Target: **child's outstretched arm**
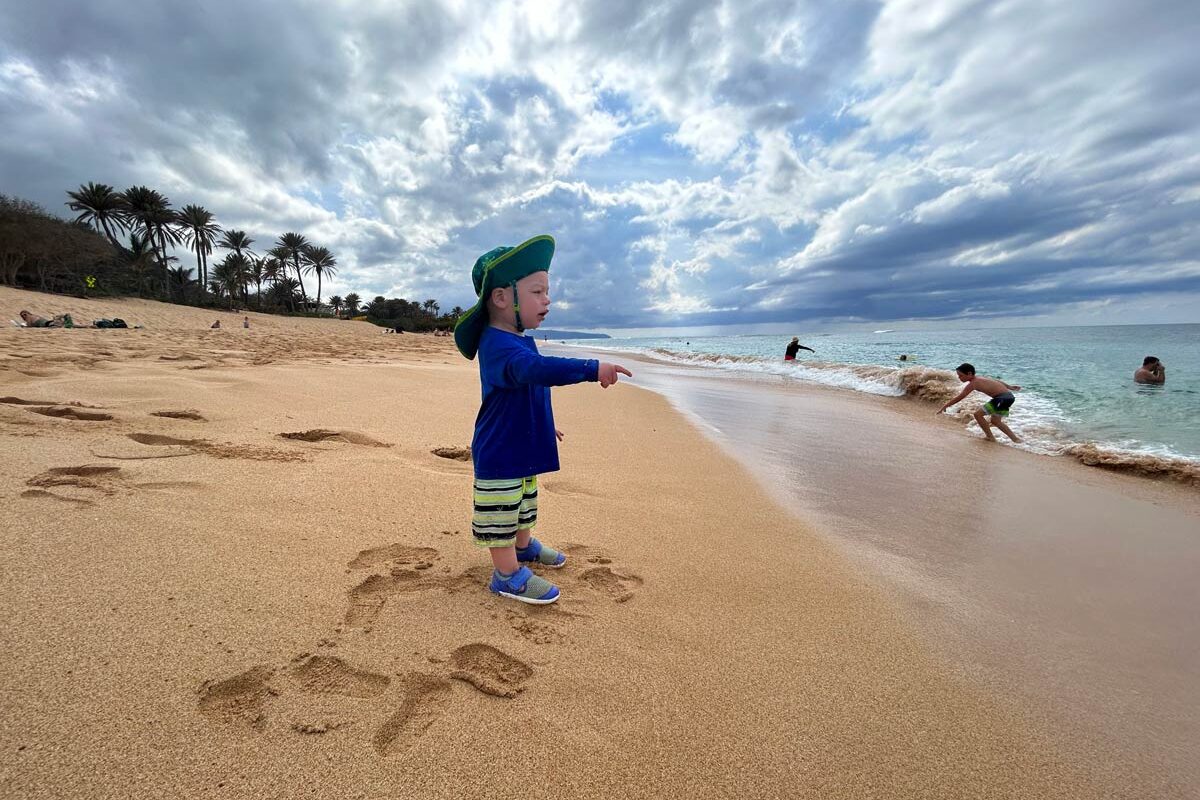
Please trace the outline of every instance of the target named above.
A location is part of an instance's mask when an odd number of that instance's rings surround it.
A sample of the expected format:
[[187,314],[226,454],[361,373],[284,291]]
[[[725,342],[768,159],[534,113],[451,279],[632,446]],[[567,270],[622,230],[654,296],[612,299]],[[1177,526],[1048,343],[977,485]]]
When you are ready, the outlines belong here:
[[617,382],[620,373],[631,376],[631,372],[622,366],[596,360],[545,356],[535,351],[517,346],[504,353],[505,357],[494,366],[493,381],[500,384],[523,385],[560,386],[584,382],[599,381],[604,388]]
[[503,370],[505,378],[513,385],[525,385],[558,386],[598,380],[598,373],[600,362],[594,359],[581,359],[547,356],[522,348],[514,348],[507,355]]
[[966,398],[974,389],[972,385],[968,384],[958,395],[943,405],[934,415],[940,414],[948,408]]

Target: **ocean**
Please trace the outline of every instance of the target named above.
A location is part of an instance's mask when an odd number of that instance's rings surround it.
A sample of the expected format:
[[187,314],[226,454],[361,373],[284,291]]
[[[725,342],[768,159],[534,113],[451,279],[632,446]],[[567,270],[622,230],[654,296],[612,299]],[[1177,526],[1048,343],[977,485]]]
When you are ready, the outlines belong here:
[[[634,353],[663,362],[701,367],[713,375],[774,376],[783,381],[809,382],[859,392],[925,401],[934,409],[961,390],[953,369],[966,360],[980,372],[1022,386],[1008,425],[1025,441],[1019,446],[1045,455],[1070,455],[1088,463],[1198,482],[1200,475],[1200,324],[925,330],[883,329],[870,333],[794,332],[814,353],[801,350],[796,362],[785,362],[782,355],[791,335],[756,335],[641,337],[574,342],[590,350]],[[1158,356],[1167,368],[1165,386],[1136,385],[1131,377],[1146,355]],[[952,410],[962,418],[987,399],[977,393]],[[972,422],[971,433],[982,435]]]

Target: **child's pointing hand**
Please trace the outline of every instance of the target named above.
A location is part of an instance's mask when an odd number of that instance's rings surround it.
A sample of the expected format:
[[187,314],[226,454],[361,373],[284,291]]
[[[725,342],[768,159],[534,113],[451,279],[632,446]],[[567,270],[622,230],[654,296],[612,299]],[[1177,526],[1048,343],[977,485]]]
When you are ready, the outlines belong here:
[[603,389],[617,383],[619,379],[619,374],[623,374],[632,378],[632,373],[623,366],[605,362],[600,362],[598,370],[598,380]]

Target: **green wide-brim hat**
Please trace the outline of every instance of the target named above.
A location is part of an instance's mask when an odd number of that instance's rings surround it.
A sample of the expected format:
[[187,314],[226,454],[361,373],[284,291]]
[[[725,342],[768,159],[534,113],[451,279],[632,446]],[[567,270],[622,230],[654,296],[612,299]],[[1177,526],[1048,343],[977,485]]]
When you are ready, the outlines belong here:
[[486,300],[493,289],[513,285],[522,278],[536,272],[549,270],[555,247],[554,239],[548,235],[539,235],[514,247],[502,246],[489,251],[477,259],[472,270],[472,279],[478,299],[476,304],[459,317],[454,329],[454,338],[457,349],[467,358],[473,360],[478,350],[480,339],[489,322]]

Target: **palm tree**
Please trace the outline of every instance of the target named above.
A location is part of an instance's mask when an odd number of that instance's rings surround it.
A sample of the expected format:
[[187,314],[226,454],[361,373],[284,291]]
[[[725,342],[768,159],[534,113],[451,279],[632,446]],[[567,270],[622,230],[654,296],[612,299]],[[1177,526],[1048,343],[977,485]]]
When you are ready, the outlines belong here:
[[230,310],[234,308],[234,301],[246,280],[246,275],[249,270],[249,262],[246,257],[237,253],[230,253],[220,262],[215,267],[210,285],[218,290],[218,294],[228,294],[230,302]]
[[104,234],[119,251],[122,247],[115,235],[114,230],[124,231],[127,225],[125,207],[121,194],[108,185],[89,182],[85,185],[81,185],[78,191],[67,191],[71,201],[66,204],[70,209],[80,213],[75,221],[91,225]]
[[249,280],[255,281],[259,308],[261,308],[262,282],[268,278],[268,264],[270,260],[266,257],[256,257],[250,260],[250,268],[248,274]]
[[294,299],[299,286],[297,281],[288,275],[282,275],[272,286],[268,291],[267,296],[275,306],[288,306],[291,310],[295,310]]
[[197,205],[187,205],[176,215],[177,222],[184,230],[184,237],[196,255],[198,272],[201,282],[206,282],[208,277],[207,256],[212,253],[215,237],[222,229],[215,223],[212,213]]
[[158,257],[159,262],[165,264],[167,260],[165,252],[167,243],[178,244],[182,239],[173,226],[176,220],[175,214],[170,208],[169,200],[163,194],[144,186],[135,186],[128,189],[120,195],[129,219],[142,234],[144,238],[148,238]]
[[336,260],[330,251],[324,247],[315,247],[310,245],[304,248],[305,271],[315,272],[318,280],[317,308],[320,313],[322,277],[326,275],[331,277],[336,274]]
[[307,301],[302,278],[301,261],[305,249],[309,243],[303,235],[293,232],[286,232],[276,243],[276,248],[281,249],[285,254],[282,260],[291,262],[295,270],[298,280],[301,294],[302,304],[307,307]]
[[142,296],[146,276],[157,262],[157,254],[150,239],[133,232],[130,237],[130,247],[127,253],[128,267],[137,277],[138,295]]
[[356,293],[353,292],[346,295],[343,302],[348,314],[354,315],[358,311],[361,300],[360,296]]
[[265,268],[265,278],[273,283],[286,276],[288,268],[287,264],[287,260],[284,248],[278,247],[268,250],[268,259]]
[[[236,230],[227,230],[217,245],[222,248],[232,250],[237,254],[255,256],[251,248],[254,240],[250,239],[244,231]],[[248,296],[248,285],[243,287],[243,297],[245,301]],[[252,279],[252,269],[247,274],[248,279]]]
[[461,306],[454,306],[450,312],[450,316],[457,320],[464,312]]
[[216,245],[222,248],[231,250],[240,255],[245,255],[247,252],[254,256],[251,246],[254,240],[250,239],[245,232],[238,230],[230,229],[225,231],[221,239]]
[[423,310],[432,317],[436,317],[440,309],[438,302],[434,299],[427,299],[423,304]]
[[340,316],[340,312],[343,302],[342,298],[336,294],[329,299],[329,303],[335,312],[335,316]]
[[191,275],[193,269],[180,266],[168,269],[168,276],[170,283],[174,285],[179,291],[181,300],[186,301],[189,288],[196,284]]

